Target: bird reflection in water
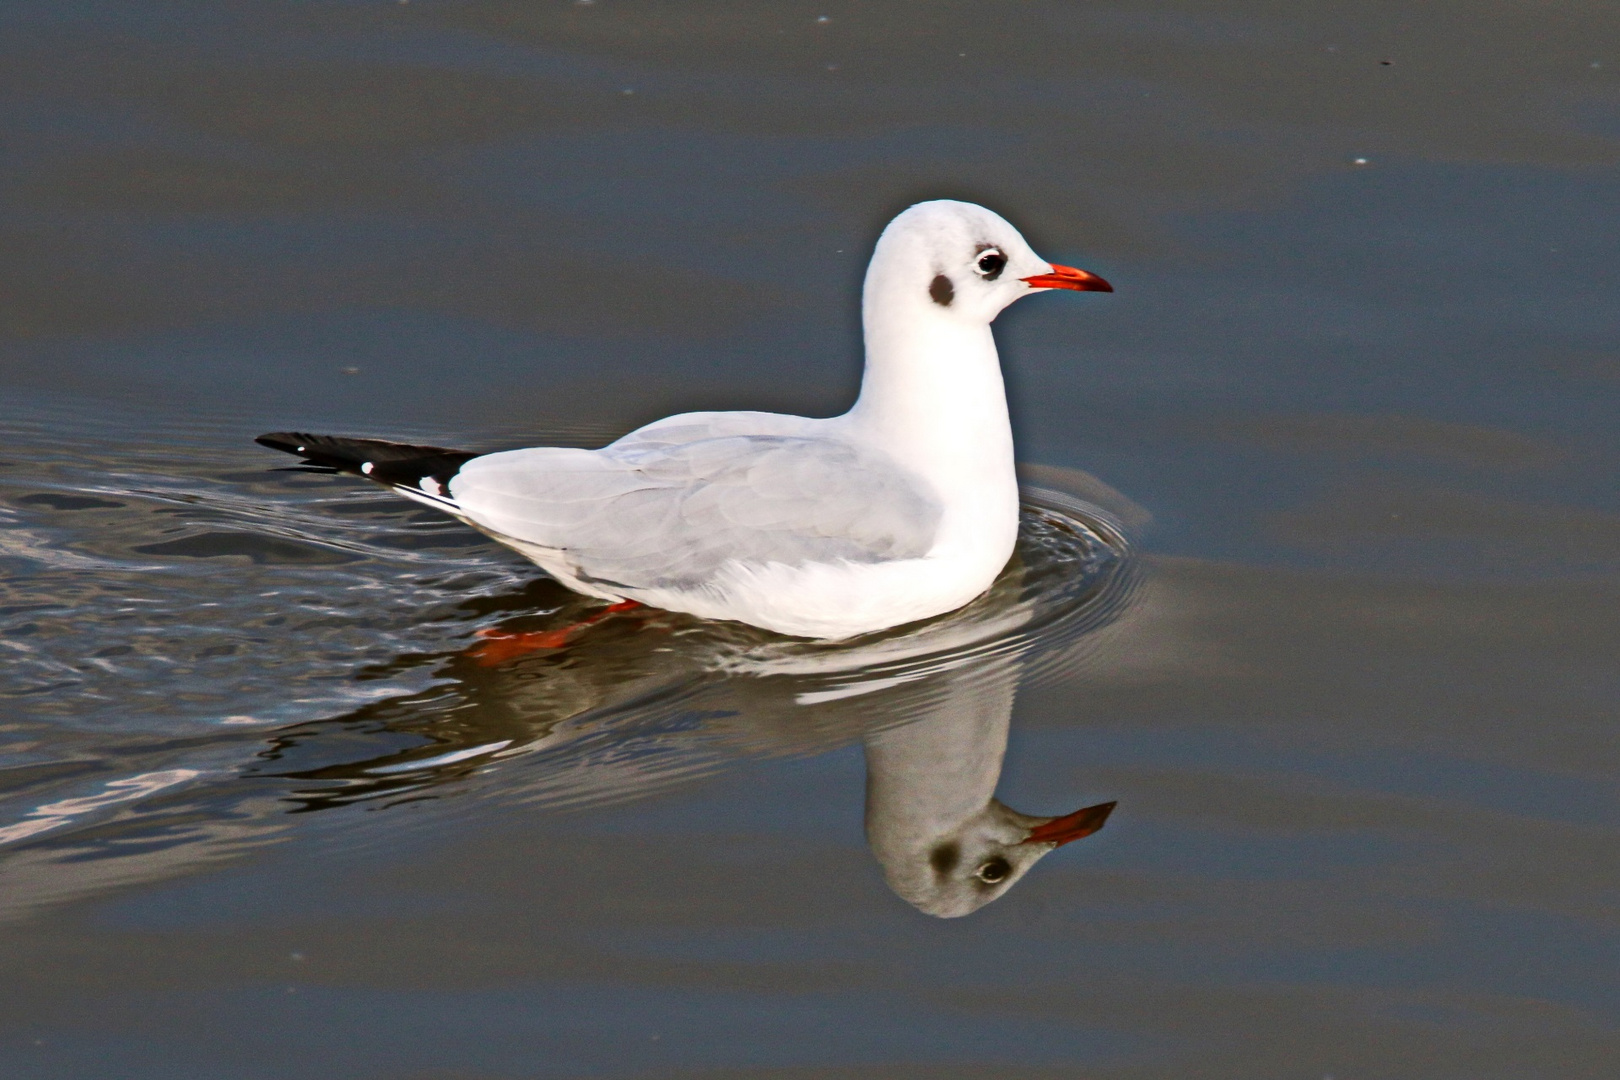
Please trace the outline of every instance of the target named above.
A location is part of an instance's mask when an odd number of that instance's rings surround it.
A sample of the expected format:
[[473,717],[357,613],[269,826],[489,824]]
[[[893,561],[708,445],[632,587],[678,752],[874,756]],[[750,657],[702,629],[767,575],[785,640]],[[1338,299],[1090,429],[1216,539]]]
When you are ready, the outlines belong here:
[[[606,612],[542,581],[503,601],[473,601],[462,615],[485,630],[452,656],[407,656],[358,674],[361,679],[387,679],[405,669],[431,665],[441,680],[424,693],[372,703],[346,716],[282,730],[250,774],[295,780],[290,796],[304,812],[368,800],[395,802],[461,793],[565,806],[632,800],[714,771],[741,757],[805,755],[861,740],[866,750],[866,839],[893,891],[923,912],[944,918],[967,914],[1008,892],[1044,854],[1101,828],[1115,804],[1103,802],[1057,818],[1024,815],[995,799],[1018,685],[1034,673],[1074,665],[1128,601],[1135,577],[1122,539],[1106,515],[1072,497],[1027,491],[1020,551],[989,593],[953,615],[845,643],[792,641],[736,624],[708,622],[647,608]],[[533,650],[489,647],[491,641],[537,643]]]
[[944,674],[935,706],[909,723],[873,732],[864,739],[867,771],[866,830],[868,841],[892,890],[923,912],[942,917],[964,916],[1006,893],[1045,853],[1100,830],[1115,804],[1100,803],[1061,817],[1035,817],[1017,812],[994,798],[1007,743],[1018,672],[1016,661],[997,658],[976,669],[966,668]]

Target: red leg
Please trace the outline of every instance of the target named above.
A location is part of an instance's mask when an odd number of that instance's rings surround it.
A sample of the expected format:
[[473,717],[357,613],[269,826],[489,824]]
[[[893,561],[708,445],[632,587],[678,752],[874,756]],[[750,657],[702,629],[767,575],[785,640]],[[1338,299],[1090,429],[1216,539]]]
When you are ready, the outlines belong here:
[[477,631],[475,636],[486,640],[469,650],[466,654],[483,666],[495,666],[530,652],[564,647],[575,634],[613,614],[628,611],[642,606],[638,601],[625,600],[610,605],[589,617],[563,628],[545,631],[509,633],[495,628],[488,628]]

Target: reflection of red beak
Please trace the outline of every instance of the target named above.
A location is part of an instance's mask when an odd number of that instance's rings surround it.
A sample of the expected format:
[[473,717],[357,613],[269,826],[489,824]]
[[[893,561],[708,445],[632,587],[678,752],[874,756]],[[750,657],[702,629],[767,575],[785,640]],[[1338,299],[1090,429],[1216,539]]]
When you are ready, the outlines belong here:
[[1111,801],[1082,809],[1068,815],[1056,818],[1032,829],[1022,843],[1050,843],[1057,847],[1085,837],[1100,830],[1118,802]]
[[1054,264],[1050,273],[1031,276],[1021,279],[1034,288],[1053,288],[1086,291],[1113,292],[1113,287],[1101,277],[1083,270]]

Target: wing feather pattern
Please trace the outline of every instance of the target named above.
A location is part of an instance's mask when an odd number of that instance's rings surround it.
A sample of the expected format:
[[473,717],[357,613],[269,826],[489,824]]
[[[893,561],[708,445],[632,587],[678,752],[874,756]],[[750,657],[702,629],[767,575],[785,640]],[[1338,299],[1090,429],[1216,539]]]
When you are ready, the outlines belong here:
[[840,562],[867,563],[922,557],[933,545],[942,507],[926,485],[879,452],[824,435],[782,431],[794,418],[757,414],[728,414],[722,426],[696,413],[650,426],[598,451],[542,447],[481,456],[467,463],[453,480],[451,492],[467,520],[494,532],[555,553],[579,578],[645,589],[691,588],[705,584],[726,564],[756,567]]

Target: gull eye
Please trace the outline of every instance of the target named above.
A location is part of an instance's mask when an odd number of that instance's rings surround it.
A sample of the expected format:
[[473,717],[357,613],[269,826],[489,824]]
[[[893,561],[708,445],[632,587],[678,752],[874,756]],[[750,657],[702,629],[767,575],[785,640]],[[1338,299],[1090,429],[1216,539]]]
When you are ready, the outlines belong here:
[[998,857],[989,860],[978,869],[976,876],[981,880],[990,884],[996,884],[1006,879],[1010,872],[1011,867],[1004,858]]
[[996,248],[989,248],[979,253],[975,266],[977,272],[987,280],[996,280],[1007,264],[1008,258]]

